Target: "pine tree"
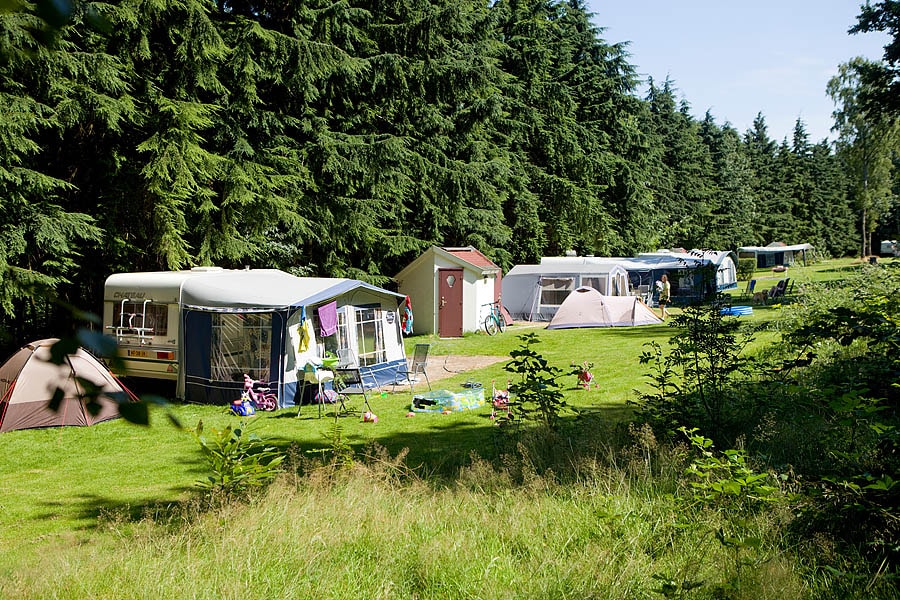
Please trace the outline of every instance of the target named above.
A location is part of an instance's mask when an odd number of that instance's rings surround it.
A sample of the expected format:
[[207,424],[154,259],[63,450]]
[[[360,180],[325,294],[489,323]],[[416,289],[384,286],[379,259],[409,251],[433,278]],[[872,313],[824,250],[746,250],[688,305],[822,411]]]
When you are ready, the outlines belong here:
[[732,249],[745,245],[745,241],[753,238],[755,210],[755,199],[752,192],[752,177],[749,160],[743,150],[738,132],[729,125],[721,128],[716,124],[708,111],[700,127],[700,137],[709,150],[715,174],[715,191],[718,201],[712,212],[712,217],[703,243],[704,247],[723,249]]
[[700,140],[698,123],[689,115],[689,105],[683,101],[679,107],[675,99],[674,83],[667,79],[661,88],[656,87],[651,80],[647,98],[650,108],[650,119],[648,126],[657,135],[657,144],[661,148],[659,176],[652,184],[658,198],[659,210],[668,217],[668,222],[662,226],[659,243],[664,246],[693,248],[704,246],[705,233],[712,214],[717,209],[714,191],[714,178],[709,150]]
[[4,214],[0,228],[0,324],[21,340],[27,328],[45,333],[55,328],[61,309],[53,304],[54,298],[63,295],[64,284],[77,279],[83,253],[100,238],[101,233],[89,211],[82,211],[71,199],[75,188],[70,181],[72,172],[46,163],[67,129],[86,117],[92,117],[99,127],[113,127],[125,108],[116,104],[113,96],[121,87],[121,81],[105,57],[79,51],[63,36],[51,34],[46,25],[29,7],[19,11],[0,14],[0,119],[0,213]]
[[751,192],[755,200],[756,209],[754,223],[754,232],[751,232],[752,238],[744,240],[743,245],[764,245],[777,240],[778,218],[776,211],[776,201],[778,182],[778,175],[776,165],[777,144],[769,136],[764,116],[759,112],[751,127],[744,133],[743,142],[745,154],[748,158],[751,172]]

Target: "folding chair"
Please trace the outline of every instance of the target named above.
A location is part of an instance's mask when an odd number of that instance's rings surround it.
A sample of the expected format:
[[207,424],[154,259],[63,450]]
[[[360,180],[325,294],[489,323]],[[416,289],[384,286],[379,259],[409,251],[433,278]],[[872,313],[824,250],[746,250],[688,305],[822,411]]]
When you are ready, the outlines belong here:
[[432,389],[427,373],[427,362],[430,344],[416,344],[413,357],[410,364],[401,365],[398,370],[395,382],[404,380],[409,384],[411,393],[413,391],[414,383],[418,381],[418,374],[424,376],[428,385],[428,390]]
[[744,291],[741,295],[741,298],[752,298],[754,293],[755,288],[757,281],[756,279],[750,279]]
[[776,285],[771,288],[768,299],[773,300],[771,299],[783,298],[790,278],[779,280]]
[[338,395],[336,400],[345,415],[350,412],[347,408],[345,402],[345,397],[351,395],[362,395],[364,399],[364,405],[368,411],[372,411],[368,398],[367,391],[369,387],[377,387],[371,382],[367,383],[360,368],[356,367],[337,367],[334,371],[334,375],[333,386]]

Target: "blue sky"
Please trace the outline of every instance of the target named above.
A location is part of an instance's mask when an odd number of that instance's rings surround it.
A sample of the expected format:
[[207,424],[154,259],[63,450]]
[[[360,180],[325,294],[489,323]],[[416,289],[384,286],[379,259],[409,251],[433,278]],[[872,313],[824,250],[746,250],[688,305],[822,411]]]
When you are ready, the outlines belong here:
[[[828,80],[837,73],[838,65],[857,55],[880,61],[888,36],[879,33],[850,35],[845,32],[856,22],[860,2],[851,0],[681,0],[587,0],[595,25],[605,29],[601,36],[608,43],[629,41],[630,62],[644,81],[649,76],[660,85],[668,77],[674,81],[678,98],[686,100],[697,118],[702,118],[708,109],[720,126],[728,122],[743,134],[760,111],[765,117],[770,137],[779,142],[786,137],[790,140],[797,117],[804,122],[812,142],[836,138],[831,131],[834,104],[824,91]],[[642,86],[639,94],[644,95],[646,87]]]

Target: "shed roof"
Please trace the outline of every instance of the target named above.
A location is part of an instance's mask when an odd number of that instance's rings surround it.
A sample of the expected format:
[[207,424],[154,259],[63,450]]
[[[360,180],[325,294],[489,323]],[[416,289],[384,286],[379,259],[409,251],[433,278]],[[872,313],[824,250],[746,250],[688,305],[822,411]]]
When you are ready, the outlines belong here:
[[472,246],[466,247],[442,247],[441,249],[455,257],[478,268],[495,269],[499,269],[498,265],[494,263],[484,254]]
[[482,253],[473,247],[444,247],[432,246],[394,275],[394,280],[403,280],[409,273],[422,268],[434,268],[434,256],[439,256],[452,263],[470,271],[476,271],[480,275],[500,272],[501,268],[490,260]]

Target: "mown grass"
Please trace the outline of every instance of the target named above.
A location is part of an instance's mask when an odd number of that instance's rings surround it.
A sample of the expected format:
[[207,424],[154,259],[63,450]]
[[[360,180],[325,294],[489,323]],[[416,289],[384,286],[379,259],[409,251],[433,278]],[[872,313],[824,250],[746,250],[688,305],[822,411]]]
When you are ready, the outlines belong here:
[[[315,407],[258,414],[246,426],[292,456],[288,470],[261,498],[205,509],[194,483],[207,473],[189,429],[202,420],[206,428],[242,423],[221,407],[176,404],[151,411],[151,427],[137,427],[119,420],[92,427],[18,431],[0,435],[0,598],[270,598],[274,597],[375,598],[634,598],[657,597],[665,582],[698,582],[697,597],[811,598],[802,561],[784,552],[778,536],[791,516],[778,510],[761,511],[732,520],[727,511],[701,510],[673,499],[683,465],[677,452],[656,454],[621,432],[634,389],[643,386],[645,369],[637,360],[645,342],[665,343],[673,331],[666,325],[630,329],[559,330],[517,326],[498,336],[470,335],[457,340],[411,338],[407,343],[432,342],[432,368],[440,368],[444,354],[509,356],[521,333],[536,333],[541,340],[536,349],[560,369],[584,361],[593,362],[597,386],[589,391],[576,387],[574,375],[562,377],[566,401],[582,415],[566,417],[580,436],[554,448],[567,473],[559,478],[528,471],[535,458],[520,452],[505,469],[496,470],[497,440],[488,409],[447,415],[421,414],[406,418],[412,394],[402,389],[371,399],[380,422],[367,425],[352,417],[341,418],[342,434],[359,455],[368,452],[374,456],[340,476],[324,476],[314,461],[329,447],[330,418],[318,419]],[[466,380],[506,382],[503,362],[442,381],[437,386],[457,389]],[[806,267],[808,280],[838,278],[853,262]],[[735,530],[761,543],[735,550],[718,542],[716,532]],[[772,324],[781,307],[759,307],[747,323]],[[762,331],[760,345],[777,335],[772,328]]]

